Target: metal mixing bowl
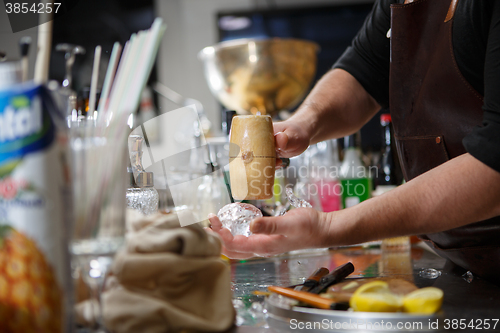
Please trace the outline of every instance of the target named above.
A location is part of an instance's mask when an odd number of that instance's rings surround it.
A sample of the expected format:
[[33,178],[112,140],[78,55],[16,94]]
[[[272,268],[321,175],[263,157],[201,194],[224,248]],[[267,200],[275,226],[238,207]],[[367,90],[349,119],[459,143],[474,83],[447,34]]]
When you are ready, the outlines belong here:
[[273,38],[271,39],[239,39],[221,43],[207,47],[200,51],[199,57],[204,63],[205,76],[210,89],[213,94],[227,109],[235,110],[240,114],[259,113],[273,116],[282,110],[288,110],[300,102],[309,88],[316,71],[317,52],[319,51],[319,46],[313,42],[302,40]]

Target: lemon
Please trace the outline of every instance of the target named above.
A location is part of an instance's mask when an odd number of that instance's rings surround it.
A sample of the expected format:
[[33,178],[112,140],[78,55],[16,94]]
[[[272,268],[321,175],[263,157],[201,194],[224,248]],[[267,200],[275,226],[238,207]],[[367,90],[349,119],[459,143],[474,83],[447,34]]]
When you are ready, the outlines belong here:
[[377,312],[396,312],[401,310],[402,305],[401,298],[391,293],[387,282],[381,281],[375,281],[363,285],[356,290],[350,300],[350,306],[354,311]]
[[443,299],[443,292],[441,289],[433,287],[428,287],[416,290],[406,295],[403,299],[403,310],[409,313],[428,314],[432,314],[438,311],[441,307]]
[[369,282],[362,285],[357,289],[356,290],[354,294],[360,294],[366,292],[389,292],[389,286],[387,282],[379,280]]

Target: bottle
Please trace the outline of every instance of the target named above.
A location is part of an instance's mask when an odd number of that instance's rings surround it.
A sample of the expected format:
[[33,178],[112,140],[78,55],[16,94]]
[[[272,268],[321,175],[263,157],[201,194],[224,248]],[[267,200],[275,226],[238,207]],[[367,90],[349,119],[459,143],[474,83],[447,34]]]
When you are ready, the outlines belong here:
[[341,166],[340,174],[342,189],[342,204],[344,208],[349,208],[371,197],[371,191],[372,183],[365,166],[362,161],[360,156],[361,152],[356,143],[356,139],[355,135],[351,135],[344,138],[344,159]]
[[379,195],[398,186],[401,180],[398,174],[399,169],[399,165],[396,152],[394,151],[392,146],[393,138],[391,118],[390,114],[381,114],[380,120],[383,135],[382,140],[383,145],[382,150],[382,155],[380,161],[377,166],[377,171],[375,177],[375,182],[376,186],[375,193]]
[[[90,87],[84,87],[82,91],[81,90],[80,98],[78,98],[78,118],[79,116],[81,120],[82,119],[89,117],[91,118],[95,116],[93,114],[89,114],[89,107],[90,91]],[[100,89],[96,89],[96,105],[98,105],[100,98],[101,93]]]
[[140,136],[136,135],[130,135],[129,138],[130,145],[131,169],[134,177],[130,180],[133,182],[126,192],[127,206],[140,212],[145,215],[155,214],[158,210],[159,195],[157,191],[154,187],[154,180],[152,172],[147,172],[143,169],[142,162],[142,143],[144,139]]
[[341,209],[341,186],[339,178],[340,164],[338,152],[338,144],[336,139],[332,139],[326,141],[320,142],[316,144],[316,154],[311,158],[312,166],[312,176],[313,182],[316,186],[318,191],[318,195],[323,212],[329,212],[336,211]]

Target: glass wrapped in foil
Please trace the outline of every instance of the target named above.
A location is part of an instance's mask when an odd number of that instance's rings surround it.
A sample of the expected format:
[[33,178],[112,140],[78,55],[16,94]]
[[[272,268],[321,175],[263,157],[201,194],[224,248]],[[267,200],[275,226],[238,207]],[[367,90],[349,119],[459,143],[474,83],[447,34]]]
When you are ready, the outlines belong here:
[[233,203],[226,205],[220,209],[217,215],[223,226],[224,227],[230,230],[233,235],[243,235],[248,237],[252,234],[249,229],[251,221],[256,218],[263,216],[261,211],[256,207],[250,204],[242,203]]

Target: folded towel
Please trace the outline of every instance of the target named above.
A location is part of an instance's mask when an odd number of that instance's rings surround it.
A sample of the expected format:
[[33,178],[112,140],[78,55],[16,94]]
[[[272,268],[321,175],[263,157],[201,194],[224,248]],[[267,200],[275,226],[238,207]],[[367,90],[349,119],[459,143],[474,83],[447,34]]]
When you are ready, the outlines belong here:
[[166,332],[182,330],[207,331],[223,331],[228,329],[234,324],[235,312],[231,302],[230,267],[220,259],[221,243],[217,237],[207,233],[197,223],[181,228],[177,214],[157,214],[149,216],[142,216],[130,222],[130,230],[127,236],[126,249],[116,255],[111,273],[118,281],[102,294],[103,314],[104,325],[111,331],[116,333],[135,332]]

